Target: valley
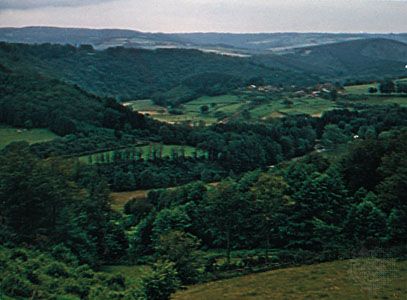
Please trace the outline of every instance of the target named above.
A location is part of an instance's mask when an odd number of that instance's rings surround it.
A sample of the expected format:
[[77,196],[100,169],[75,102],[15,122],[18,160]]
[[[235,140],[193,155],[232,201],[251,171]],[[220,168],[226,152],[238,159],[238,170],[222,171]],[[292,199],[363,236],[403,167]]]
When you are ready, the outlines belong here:
[[405,34],[340,34],[306,33],[239,34],[205,33],[165,34],[117,30],[67,29],[32,27],[28,28],[0,28],[0,274],[0,299],[133,300],[216,299],[402,299],[405,292],[406,269],[407,87]]

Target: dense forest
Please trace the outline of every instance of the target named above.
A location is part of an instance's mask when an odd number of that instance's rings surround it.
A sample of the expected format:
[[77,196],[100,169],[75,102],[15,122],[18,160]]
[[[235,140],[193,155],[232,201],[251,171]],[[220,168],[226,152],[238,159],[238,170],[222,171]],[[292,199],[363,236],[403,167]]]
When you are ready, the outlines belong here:
[[[88,91],[101,96],[112,96],[122,99],[142,99],[150,97],[159,92],[165,92],[179,86],[185,86],[197,93],[211,93],[223,91],[236,84],[224,79],[232,76],[233,80],[249,84],[252,78],[262,76],[267,83],[277,85],[308,85],[318,82],[318,77],[296,71],[287,71],[259,64],[249,58],[241,58],[205,53],[197,50],[175,49],[160,49],[156,50],[128,49],[122,47],[112,48],[102,51],[95,50],[90,46],[85,45],[78,47],[46,44],[40,45],[33,45],[0,43],[1,63],[6,67],[16,68],[24,71],[31,70],[41,70],[41,74],[62,79],[67,82],[76,84]],[[204,74],[211,73],[209,77]]]
[[[170,280],[173,273],[184,284],[211,279],[244,267],[246,271],[261,269],[272,263],[308,263],[349,257],[362,248],[387,247],[395,257],[405,255],[406,219],[405,193],[406,165],[406,130],[393,130],[382,135],[354,142],[340,159],[333,162],[320,154],[307,155],[301,160],[283,164],[266,172],[258,170],[231,177],[211,188],[199,181],[176,189],[150,192],[147,199],[131,201],[126,205],[124,216],[110,210],[108,187],[103,177],[74,161],[50,160],[44,161],[35,157],[24,144],[13,144],[6,148],[1,155],[1,185],[0,194],[2,201],[1,243],[9,249],[2,251],[2,272],[7,275],[2,281],[1,289],[6,295],[43,297],[64,293],[95,300],[95,288],[108,289],[110,294],[120,298],[149,292],[148,279],[144,286],[135,292],[127,287],[123,278],[104,278],[94,274],[84,264],[94,268],[103,263],[122,261],[137,263],[159,260],[155,272],[164,272],[166,280]],[[202,250],[225,248],[226,261],[220,265],[217,259],[221,255]],[[241,260],[231,262],[231,250],[257,251],[242,254]],[[25,245],[40,251],[50,253],[49,259],[37,253],[13,247]],[[19,267],[28,270],[18,275],[13,270],[14,261],[22,261]],[[59,283],[50,288],[53,277]],[[166,288],[178,286],[175,280]],[[81,276],[98,280],[80,280]],[[36,264],[41,266],[40,270],[34,269]]]

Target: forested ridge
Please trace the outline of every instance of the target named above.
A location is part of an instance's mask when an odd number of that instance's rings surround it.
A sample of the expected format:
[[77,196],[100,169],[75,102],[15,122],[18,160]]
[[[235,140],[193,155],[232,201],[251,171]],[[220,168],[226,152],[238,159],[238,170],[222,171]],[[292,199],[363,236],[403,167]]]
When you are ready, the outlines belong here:
[[[297,114],[268,119],[250,120],[237,119],[210,125],[172,124],[160,122],[131,110],[109,95],[128,97],[128,92],[149,93],[148,89],[164,92],[154,96],[156,100],[166,100],[175,89],[187,87],[194,95],[223,93],[240,85],[249,77],[265,70],[265,81],[270,70],[243,60],[183,50],[164,50],[152,51],[116,48],[98,52],[88,46],[26,45],[1,43],[0,49],[5,55],[0,58],[0,123],[21,130],[46,128],[61,136],[51,141],[29,145],[25,142],[13,142],[0,151],[0,274],[0,299],[168,299],[178,289],[186,285],[266,270],[271,268],[351,258],[369,251],[400,259],[406,259],[407,215],[406,196],[407,168],[407,108],[400,105],[372,105],[353,103],[346,109],[333,109],[318,116]],[[115,275],[104,272],[106,264],[146,268],[141,279],[134,281],[124,272]],[[149,190],[145,199],[132,198],[117,209],[110,192]],[[132,62],[150,67],[155,58],[154,76],[148,77],[147,69],[142,69],[132,85],[121,77],[133,75]],[[111,93],[102,91],[103,82],[90,86],[99,72],[112,79]],[[163,145],[175,145],[168,157],[162,154]],[[184,76],[195,67],[202,73]],[[136,82],[146,79],[144,91]],[[186,145],[196,152],[185,155]],[[92,154],[86,162],[78,156]],[[217,87],[213,78],[223,78]],[[142,152],[140,145],[148,147],[148,153]],[[165,62],[166,68],[161,70],[160,62]],[[127,63],[131,72],[123,71]]]
[[[164,92],[183,84],[193,81],[217,80],[213,75],[209,78],[204,76],[207,72],[217,76],[222,86],[222,76],[228,76],[239,82],[246,83],[253,77],[263,76],[267,83],[278,85],[287,85],[291,84],[305,85],[317,82],[317,77],[296,71],[285,71],[259,64],[248,58],[239,58],[206,53],[197,50],[177,49],[160,49],[156,50],[128,49],[122,47],[112,48],[101,51],[95,50],[90,46],[75,47],[70,45],[53,45],[49,44],[37,45],[11,44],[0,42],[0,48],[1,58],[0,63],[7,67],[12,66],[25,70],[30,69],[52,77],[59,78],[78,85],[84,89],[100,96],[113,96],[122,99],[142,99],[150,97],[158,92]],[[211,89],[215,85],[208,82]]]

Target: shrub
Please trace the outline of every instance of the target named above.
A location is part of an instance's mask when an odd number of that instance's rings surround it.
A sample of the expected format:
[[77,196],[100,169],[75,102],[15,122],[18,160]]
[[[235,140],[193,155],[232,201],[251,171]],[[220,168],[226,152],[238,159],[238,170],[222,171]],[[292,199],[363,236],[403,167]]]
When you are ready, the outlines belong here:
[[59,245],[54,246],[51,253],[52,255],[56,260],[65,262],[65,263],[74,265],[78,264],[78,260],[74,254],[66,247],[62,244],[57,244]]
[[84,285],[72,280],[71,280],[67,282],[64,287],[64,291],[70,294],[76,295],[80,297],[82,299],[86,298],[89,294],[90,289],[88,286]]
[[10,274],[6,276],[5,276],[1,282],[0,287],[0,288],[7,296],[14,297],[29,297],[32,295],[33,291],[31,284],[26,280],[15,274]]
[[13,250],[10,256],[10,259],[13,260],[18,260],[16,259],[23,261],[27,261],[28,257],[26,252],[24,250],[20,249]]
[[78,277],[85,278],[89,278],[89,279],[94,277],[94,274],[91,268],[87,265],[81,265],[75,269],[75,273],[76,273]]
[[108,286],[115,290],[119,290],[124,289],[126,285],[125,280],[125,278],[121,275],[114,275],[107,279],[106,284],[107,282]]
[[64,264],[58,262],[54,262],[47,266],[46,269],[46,274],[47,274],[53,277],[68,277],[69,274],[68,273]]

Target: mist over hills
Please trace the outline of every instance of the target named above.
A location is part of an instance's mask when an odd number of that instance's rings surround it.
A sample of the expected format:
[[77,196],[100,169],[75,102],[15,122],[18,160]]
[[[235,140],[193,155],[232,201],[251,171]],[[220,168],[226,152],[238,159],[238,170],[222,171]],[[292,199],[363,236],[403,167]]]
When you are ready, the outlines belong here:
[[0,40],[8,42],[31,43],[52,43],[77,45],[78,44],[90,44],[99,50],[117,46],[152,49],[157,48],[196,48],[204,50],[229,51],[233,53],[265,53],[273,51],[278,51],[301,47],[306,47],[369,38],[384,38],[407,43],[407,34],[378,34],[356,33],[352,34],[338,33],[246,33],[242,34],[226,33],[147,33],[133,30],[111,29],[60,28],[54,27],[26,27],[22,28],[0,28]]

